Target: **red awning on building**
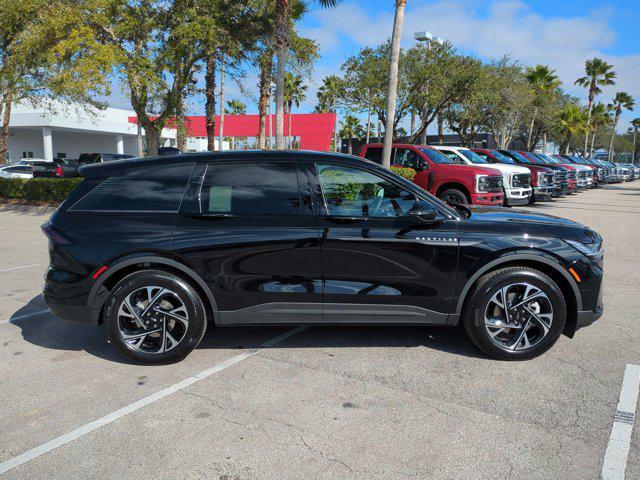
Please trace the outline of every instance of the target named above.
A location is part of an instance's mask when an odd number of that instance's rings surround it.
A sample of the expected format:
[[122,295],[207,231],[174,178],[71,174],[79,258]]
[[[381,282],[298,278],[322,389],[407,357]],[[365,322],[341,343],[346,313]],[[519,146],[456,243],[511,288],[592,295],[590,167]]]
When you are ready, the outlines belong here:
[[[292,136],[300,139],[300,149],[326,151],[330,150],[332,137],[336,120],[336,113],[314,113],[312,114],[291,114],[291,133],[289,133],[289,115],[285,115],[284,126],[285,136]],[[257,137],[259,132],[259,115],[225,115],[224,128],[224,137]],[[192,137],[206,137],[205,116],[188,116],[186,120],[188,135]],[[272,136],[275,137],[275,115],[267,116],[266,125],[266,135],[269,136],[269,122],[271,121],[271,128]],[[215,117],[215,135],[219,136],[219,116]],[[129,117],[130,123],[136,123],[137,117]]]

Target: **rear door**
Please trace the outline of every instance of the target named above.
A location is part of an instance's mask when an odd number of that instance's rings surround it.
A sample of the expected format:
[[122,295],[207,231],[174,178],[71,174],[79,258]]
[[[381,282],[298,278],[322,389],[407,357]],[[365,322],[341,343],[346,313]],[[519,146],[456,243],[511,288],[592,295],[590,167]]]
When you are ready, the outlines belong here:
[[457,270],[458,237],[456,220],[432,204],[433,208],[442,216],[441,222],[433,224],[417,223],[409,217],[408,212],[415,204],[419,191],[388,174],[361,166],[352,166],[326,161],[315,164],[314,189],[320,209],[320,228],[322,240],[322,264],[324,283],[324,323],[396,323],[445,324],[451,308],[450,298]]
[[213,293],[219,312],[219,323],[226,324],[318,323],[322,321],[322,284],[319,239],[317,220],[313,213],[308,177],[305,170],[295,161],[256,160],[247,161],[229,160],[198,165],[179,215],[175,220],[173,233],[174,251],[181,261],[188,265],[204,279]]

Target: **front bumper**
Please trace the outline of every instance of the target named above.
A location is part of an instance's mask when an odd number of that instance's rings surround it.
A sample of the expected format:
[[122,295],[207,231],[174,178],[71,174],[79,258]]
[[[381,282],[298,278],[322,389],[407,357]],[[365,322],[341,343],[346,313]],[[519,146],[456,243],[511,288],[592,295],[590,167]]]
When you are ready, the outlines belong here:
[[550,200],[554,192],[554,186],[539,186],[537,187],[533,187],[533,197],[536,201],[541,200]]
[[510,189],[506,190],[505,203],[510,206],[519,205],[528,205],[532,192],[532,188],[523,188],[521,189]]
[[504,202],[504,193],[475,193],[470,195],[471,197],[471,203],[476,205],[502,206]]
[[593,311],[581,311],[577,312],[576,331],[580,329],[588,326],[592,324],[602,316],[604,308],[601,304]]

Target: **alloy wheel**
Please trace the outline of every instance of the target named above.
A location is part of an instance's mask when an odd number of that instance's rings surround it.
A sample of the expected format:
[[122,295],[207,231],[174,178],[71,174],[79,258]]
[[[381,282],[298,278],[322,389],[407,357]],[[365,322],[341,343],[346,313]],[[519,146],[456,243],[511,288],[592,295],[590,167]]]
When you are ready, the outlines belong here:
[[528,283],[514,283],[502,287],[493,294],[486,307],[484,317],[485,328],[492,342],[501,348],[513,351],[525,350],[533,347],[544,339],[549,332],[553,321],[553,306],[548,296],[539,288]]
[[147,286],[137,289],[126,296],[119,307],[118,316],[118,329],[122,339],[128,348],[147,354],[159,354],[172,350],[183,340],[187,332],[189,324],[189,318],[185,304],[175,292],[164,287],[156,286]]

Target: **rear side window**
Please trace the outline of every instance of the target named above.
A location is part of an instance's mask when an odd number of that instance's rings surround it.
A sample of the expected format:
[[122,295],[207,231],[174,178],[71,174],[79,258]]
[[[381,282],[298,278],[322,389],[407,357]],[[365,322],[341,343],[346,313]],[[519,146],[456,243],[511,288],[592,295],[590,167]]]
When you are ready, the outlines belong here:
[[103,182],[73,205],[71,211],[123,211],[146,212],[177,212],[178,210],[194,165],[192,162],[185,164],[164,166],[153,169],[135,170],[111,177]]
[[281,163],[259,162],[242,164],[210,164],[207,168],[199,198],[201,214],[242,215],[246,216],[259,215],[298,215],[302,214],[297,167],[293,162]]

